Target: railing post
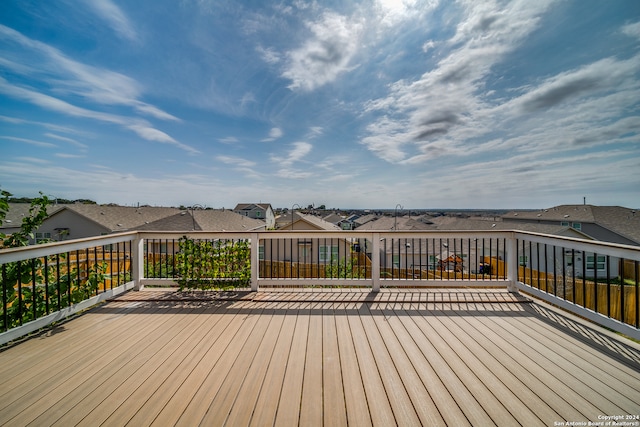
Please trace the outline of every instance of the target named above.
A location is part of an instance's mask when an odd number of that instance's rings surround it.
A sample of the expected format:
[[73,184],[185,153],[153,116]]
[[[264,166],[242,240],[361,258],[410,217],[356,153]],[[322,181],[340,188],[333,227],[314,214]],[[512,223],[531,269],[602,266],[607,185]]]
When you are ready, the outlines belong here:
[[380,249],[379,251],[380,243],[380,233],[372,233],[372,253],[371,257],[372,267],[372,292],[380,292]]
[[136,238],[132,241],[132,279],[134,283],[134,290],[138,291],[143,288],[141,281],[144,276],[144,239],[138,234]]
[[259,269],[259,265],[260,261],[259,256],[259,233],[252,233],[251,236],[251,274],[251,291],[256,292],[258,291]]
[[511,233],[510,237],[507,238],[506,264],[507,268],[507,277],[508,283],[507,288],[509,292],[517,293],[518,291],[517,285],[518,273],[518,260],[516,255],[517,251],[517,239],[515,233]]

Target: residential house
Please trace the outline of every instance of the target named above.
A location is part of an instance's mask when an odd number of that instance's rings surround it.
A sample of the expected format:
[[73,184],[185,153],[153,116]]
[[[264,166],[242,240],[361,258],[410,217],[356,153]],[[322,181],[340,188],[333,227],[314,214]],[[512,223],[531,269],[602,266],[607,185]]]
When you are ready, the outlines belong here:
[[575,229],[594,240],[631,245],[640,246],[640,213],[633,209],[617,206],[571,205],[562,205],[535,211],[514,211],[502,216],[502,220],[517,229],[520,224],[541,224],[556,225]]
[[431,230],[436,229],[430,221],[424,217],[397,216],[383,216],[376,219],[372,219],[364,224],[357,227],[357,230],[363,230],[386,231],[395,230],[402,231],[425,230]]
[[132,207],[90,204],[71,204],[64,205],[49,216],[37,231],[43,235],[51,236],[51,240],[66,240],[90,237],[133,230],[146,224],[154,222],[166,217],[180,213],[179,208],[161,207]]
[[245,203],[241,204],[237,204],[233,211],[244,216],[251,218],[260,220],[265,221],[267,229],[274,229],[276,225],[275,222],[275,214],[273,209],[270,204],[257,203],[258,204]]
[[[286,245],[278,239],[271,239],[262,243],[260,247],[260,258],[267,260],[311,264],[319,264],[336,263],[351,254],[354,243],[349,239],[340,239],[336,238],[328,239],[310,237],[291,241]],[[339,227],[313,215],[307,215],[295,213],[293,222],[284,223],[279,230],[312,231],[340,231]]]
[[[5,218],[2,224],[0,224],[0,233],[7,235],[10,235],[18,231],[20,231],[23,219],[29,215],[29,211],[32,206],[28,203],[9,203],[9,208]],[[55,233],[47,232],[38,232],[34,234],[34,241],[36,242],[46,240],[58,240]],[[66,205],[56,205],[47,205],[47,211],[49,216]]]

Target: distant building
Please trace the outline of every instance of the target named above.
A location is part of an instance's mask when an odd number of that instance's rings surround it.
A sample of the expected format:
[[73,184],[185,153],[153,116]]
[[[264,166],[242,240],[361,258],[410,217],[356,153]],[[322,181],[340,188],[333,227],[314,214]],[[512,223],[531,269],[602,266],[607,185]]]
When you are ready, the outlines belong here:
[[233,211],[241,215],[251,218],[260,220],[265,221],[267,229],[274,229],[276,225],[275,218],[275,214],[273,209],[270,204],[257,203],[259,204],[242,203],[244,204],[237,204]]
[[[70,204],[49,206],[49,216],[37,230],[31,243],[37,243],[41,241],[58,241],[98,236],[121,232],[138,230],[155,231],[261,231],[267,229],[264,221],[243,216],[228,210],[184,210],[168,207],[129,207],[109,205]],[[29,204],[11,204],[6,220],[1,231],[7,235],[19,230],[24,216],[28,215]]]
[[574,229],[588,238],[599,241],[640,246],[640,213],[633,209],[617,206],[571,205],[562,205],[536,211],[513,211],[501,217],[507,227],[519,229],[522,224],[536,225],[550,225]]

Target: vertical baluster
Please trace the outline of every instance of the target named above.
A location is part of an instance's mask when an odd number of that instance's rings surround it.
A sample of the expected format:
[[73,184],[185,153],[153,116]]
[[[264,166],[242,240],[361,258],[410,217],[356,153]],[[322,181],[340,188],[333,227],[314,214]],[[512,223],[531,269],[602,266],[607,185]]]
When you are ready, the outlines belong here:
[[48,256],[44,256],[44,274],[45,296],[45,309],[46,315],[48,315],[50,310],[49,303],[49,297],[50,299],[49,290],[49,275]]
[[636,260],[634,263],[635,275],[634,273],[635,279],[635,326],[637,329],[640,328],[640,262]]
[[553,249],[553,295],[557,297],[557,285],[556,281],[557,277],[556,271],[557,266],[556,259],[556,248],[557,248],[554,244]]
[[621,258],[619,261],[620,271],[619,270],[620,286],[620,316],[619,320],[624,323],[628,323],[625,320],[625,278],[624,271],[625,259]]
[[607,294],[606,298],[607,308],[607,317],[611,317],[611,288],[610,265],[610,256],[606,254],[606,262],[605,266],[606,272],[606,280],[607,286],[606,284]]
[[23,305],[22,296],[22,261],[18,261],[17,264],[17,270],[18,284],[17,282],[18,290],[18,298],[17,302],[18,306],[18,316],[19,324],[22,325],[22,309]]
[[2,264],[1,270],[2,282],[2,298],[3,316],[3,320],[2,331],[5,331],[9,329],[8,309],[7,304],[8,295],[7,294],[7,288],[9,285],[8,281],[6,268],[6,264]]
[[71,285],[72,287],[71,278],[71,264],[70,257],[71,253],[67,252],[66,264],[67,268],[67,306],[71,306],[72,301],[71,300]]
[[33,316],[32,320],[35,320],[37,317],[37,296],[36,273],[36,260],[34,257],[31,261],[31,270],[32,292],[32,316]]
[[56,254],[56,275],[57,307],[57,311],[61,310],[61,297],[60,276],[60,254]]
[[[598,283],[598,274],[597,261],[598,255],[594,251],[594,280],[593,278],[594,284],[594,307],[595,307],[594,311],[599,314],[598,295],[599,291],[598,293],[599,288]],[[585,275],[584,273],[583,276]],[[584,277],[583,280],[585,279]]]

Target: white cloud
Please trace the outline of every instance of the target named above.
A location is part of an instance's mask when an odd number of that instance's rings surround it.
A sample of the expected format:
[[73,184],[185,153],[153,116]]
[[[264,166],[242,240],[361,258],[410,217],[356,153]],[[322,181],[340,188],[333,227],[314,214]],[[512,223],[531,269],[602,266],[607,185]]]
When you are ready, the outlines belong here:
[[85,144],[81,143],[76,140],[71,138],[65,137],[50,133],[45,133],[44,135],[50,138],[56,139],[62,141],[67,142],[79,148],[83,149],[87,149],[89,147]]
[[426,53],[431,50],[436,46],[435,42],[431,40],[428,41],[424,43],[423,42],[422,49],[424,53]]
[[[69,58],[57,49],[44,43],[31,39],[12,29],[0,24],[0,36],[22,46],[20,54],[24,56],[24,60],[32,64],[30,71],[23,71],[27,74],[41,73],[55,92],[62,94],[71,94],[80,96],[99,104],[128,106],[140,113],[164,120],[180,121],[177,117],[139,100],[142,90],[140,84],[132,78],[116,72],[78,62]],[[35,68],[35,64],[39,64],[39,68]]]
[[127,16],[122,11],[119,7],[110,0],[85,0],[84,2],[93,12],[107,23],[116,33],[120,37],[132,41],[137,41],[138,37],[137,33]]
[[627,35],[631,37],[640,38],[640,22],[638,22],[634,23],[628,24],[622,27],[622,32]]
[[250,168],[254,167],[257,163],[242,158],[231,156],[220,155],[215,158],[223,163],[244,168]]
[[73,159],[74,158],[82,158],[86,157],[85,155],[81,155],[64,153],[56,153],[55,156],[61,158]]
[[290,88],[295,90],[310,91],[333,81],[341,74],[353,68],[352,59],[357,51],[362,24],[358,22],[352,22],[346,17],[330,12],[326,12],[316,22],[308,22],[307,26],[313,35],[299,48],[287,53],[287,66],[281,77],[291,80]]
[[292,147],[287,156],[283,158],[275,156],[270,157],[272,161],[279,164],[282,168],[287,169],[294,163],[299,161],[303,159],[306,155],[310,153],[313,147],[312,145],[306,142],[296,142],[292,144]]
[[147,140],[159,142],[168,144],[173,145],[181,149],[186,151],[191,154],[197,154],[201,152],[187,145],[181,143],[177,141],[173,138],[167,134],[159,130],[145,125],[139,124],[126,126],[132,130],[141,137]]
[[516,49],[522,39],[537,27],[539,16],[549,7],[549,2],[513,2],[502,8],[494,2],[470,2],[462,2],[463,16],[454,35],[448,42],[451,50],[432,70],[428,71],[415,81],[400,80],[390,86],[388,96],[365,103],[365,112],[378,113],[378,118],[367,127],[368,134],[361,139],[361,143],[379,157],[393,163],[405,161],[412,163],[421,162],[446,153],[460,152],[459,145],[490,130],[487,119],[484,115],[489,106],[483,97],[481,89],[493,66],[503,59],[505,54]]
[[270,142],[282,137],[284,134],[282,130],[279,128],[275,127],[271,129],[269,133],[269,137],[261,140],[263,142]]
[[218,141],[224,144],[233,144],[238,142],[239,141],[238,138],[231,136],[227,137],[218,139]]
[[12,141],[19,142],[23,142],[27,144],[44,148],[49,148],[58,147],[54,144],[25,138],[6,136],[0,136],[0,138]]
[[314,175],[310,172],[306,172],[288,169],[282,169],[277,172],[277,176],[281,178],[290,179],[304,179],[309,178]]
[[256,49],[261,58],[268,64],[278,64],[281,60],[280,54],[276,50],[272,48],[268,48],[258,47]]

